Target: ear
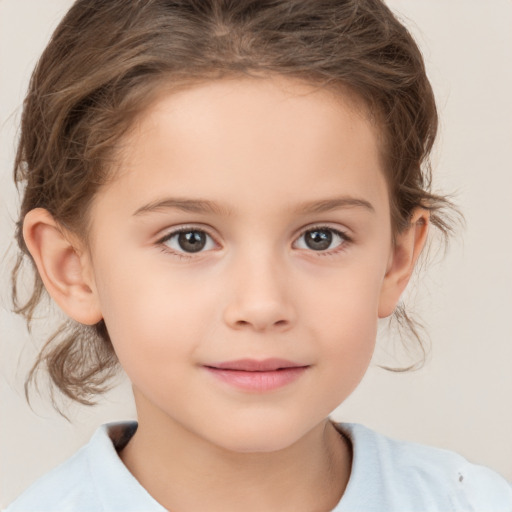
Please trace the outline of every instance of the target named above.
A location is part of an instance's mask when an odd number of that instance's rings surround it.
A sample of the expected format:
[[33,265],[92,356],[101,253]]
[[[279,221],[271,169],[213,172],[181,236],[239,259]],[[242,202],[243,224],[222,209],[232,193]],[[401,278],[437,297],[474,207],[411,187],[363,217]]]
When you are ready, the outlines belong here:
[[78,239],[72,236],[58,224],[47,210],[37,207],[26,214],[23,225],[23,236],[28,249],[33,258],[40,276],[48,293],[65,313],[70,317],[80,323],[90,325],[97,324],[102,318],[92,276],[92,268],[90,264],[90,260],[85,251],[79,251]]
[[414,211],[408,228],[397,235],[381,290],[378,313],[379,318],[384,318],[390,316],[393,312],[399,300],[401,295],[409,281],[419,256],[426,242],[429,223],[429,211],[419,208]]

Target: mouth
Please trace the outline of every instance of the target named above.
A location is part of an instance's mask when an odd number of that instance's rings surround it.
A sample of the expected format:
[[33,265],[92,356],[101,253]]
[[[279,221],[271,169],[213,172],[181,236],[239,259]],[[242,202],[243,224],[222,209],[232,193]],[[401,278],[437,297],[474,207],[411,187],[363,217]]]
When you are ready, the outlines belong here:
[[309,366],[282,359],[271,358],[263,360],[243,359],[218,363],[211,365],[204,365],[204,368],[218,379],[231,386],[245,391],[260,392],[272,391],[290,384],[298,379],[305,373]]

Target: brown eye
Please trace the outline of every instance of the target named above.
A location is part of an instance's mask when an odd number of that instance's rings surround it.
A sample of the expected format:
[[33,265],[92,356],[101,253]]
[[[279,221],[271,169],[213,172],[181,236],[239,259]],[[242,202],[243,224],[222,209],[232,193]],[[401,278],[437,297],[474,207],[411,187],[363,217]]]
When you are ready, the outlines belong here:
[[308,247],[313,250],[325,250],[329,248],[332,242],[332,233],[328,230],[315,230],[313,231],[309,231],[305,233],[305,242]]
[[196,253],[204,250],[208,250],[213,248],[215,244],[209,235],[204,231],[193,229],[185,229],[170,234],[160,241],[174,251],[180,253]]
[[205,247],[206,243],[206,235],[204,232],[194,231],[186,232],[179,233],[178,238],[178,243],[181,249],[187,252],[197,252],[201,250]]
[[299,238],[296,243],[297,248],[308,249],[315,251],[325,251],[335,249],[344,244],[349,239],[341,232],[332,228],[322,227],[311,229],[304,232]]

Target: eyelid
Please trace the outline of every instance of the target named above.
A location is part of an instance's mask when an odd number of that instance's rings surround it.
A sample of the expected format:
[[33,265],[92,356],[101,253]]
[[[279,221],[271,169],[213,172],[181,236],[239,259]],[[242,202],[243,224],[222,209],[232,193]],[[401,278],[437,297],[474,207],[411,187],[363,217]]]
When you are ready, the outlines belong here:
[[[209,226],[194,224],[188,224],[175,226],[174,228],[167,228],[166,233],[158,238],[154,244],[160,246],[163,251],[177,256],[186,259],[198,257],[211,250],[201,250],[195,253],[178,250],[172,248],[164,244],[174,236],[184,232],[196,231],[205,233],[213,242],[217,247],[221,246],[217,240],[217,236],[212,234]],[[316,251],[310,248],[300,248],[300,249],[320,255],[333,255],[343,250],[354,241],[352,236],[347,233],[349,229],[342,227],[338,225],[335,227],[327,223],[320,222],[306,226],[300,230],[293,240],[292,247],[296,245],[297,241],[308,232],[316,230],[324,230],[333,232],[342,239],[341,243],[333,249],[320,250]]]
[[347,245],[351,244],[353,242],[353,238],[347,233],[348,229],[345,229],[339,226],[334,227],[328,223],[316,223],[302,228],[297,236],[296,236],[292,245],[295,245],[300,238],[309,232],[317,230],[322,231],[320,230],[330,231],[334,233],[342,239],[342,243],[332,249],[329,249],[316,251],[310,248],[301,248],[299,249],[322,255],[332,255],[345,249]]
[[332,223],[328,222],[319,222],[311,224],[299,229],[295,237],[295,240],[307,232],[317,230],[330,230],[338,233],[344,237],[344,238],[352,240],[352,236],[348,233],[352,232],[349,228]]
[[194,231],[203,233],[212,240],[216,247],[220,245],[216,238],[206,226],[200,225],[180,225],[173,228],[168,228],[165,234],[161,236],[156,240],[155,244],[161,248],[165,252],[173,254],[182,258],[187,258],[198,257],[209,250],[201,250],[195,253],[178,250],[172,248],[164,243],[166,242],[175,236],[185,232],[185,233]]
[[204,232],[209,235],[213,238],[218,238],[217,235],[214,235],[215,230],[210,225],[199,222],[194,222],[188,223],[177,223],[173,225],[168,225],[161,229],[159,231],[158,239],[162,239],[173,234],[185,231],[199,231]]

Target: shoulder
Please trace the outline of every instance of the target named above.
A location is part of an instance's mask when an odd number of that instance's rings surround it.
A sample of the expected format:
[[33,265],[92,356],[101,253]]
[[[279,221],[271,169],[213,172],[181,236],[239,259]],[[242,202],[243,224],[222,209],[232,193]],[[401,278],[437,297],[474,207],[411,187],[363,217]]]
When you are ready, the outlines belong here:
[[32,511],[48,512],[58,510],[66,511],[74,509],[76,503],[85,503],[92,510],[101,510],[100,504],[95,493],[88,459],[89,446],[87,445],[66,461],[41,477],[25,491],[7,508],[7,512]]
[[375,432],[361,425],[344,423],[337,425],[338,430],[350,440],[353,448],[353,459],[352,472],[346,494],[346,507],[339,509],[348,512],[356,502],[361,503],[361,499],[369,502],[362,509],[367,510],[383,510],[382,505],[386,502],[388,509],[398,512],[402,510],[457,511],[491,511],[495,512],[512,511],[512,486],[498,474],[486,467],[470,463],[463,457],[453,452],[416,443],[395,440]]
[[125,512],[137,510],[160,511],[164,510],[140,485],[123,464],[117,453],[119,445],[127,442],[138,426],[134,421],[100,426],[89,442],[72,457],[39,479],[23,493],[7,508],[6,512],[36,512],[99,511],[121,511]]

